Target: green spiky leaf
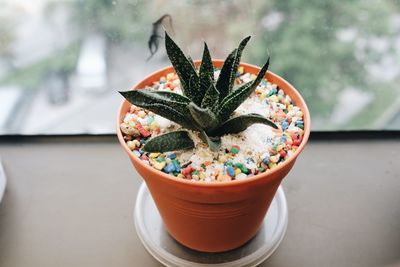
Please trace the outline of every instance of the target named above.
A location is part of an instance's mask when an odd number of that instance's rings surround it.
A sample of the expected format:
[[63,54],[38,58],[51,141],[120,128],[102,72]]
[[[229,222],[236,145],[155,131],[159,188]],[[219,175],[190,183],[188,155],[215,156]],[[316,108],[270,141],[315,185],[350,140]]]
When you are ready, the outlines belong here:
[[202,108],[208,108],[213,111],[217,108],[219,100],[219,93],[215,86],[213,82],[211,82],[203,98],[201,105]]
[[247,83],[235,90],[230,93],[220,104],[217,113],[218,118],[223,121],[227,120],[234,110],[250,96],[264,77],[267,70],[268,70],[270,58],[269,57],[267,61],[258,74],[255,80]]
[[215,152],[218,151],[221,145],[221,138],[218,136],[212,137],[208,136],[206,132],[202,130],[200,132],[200,137],[203,141],[204,142],[209,146],[210,150]]
[[[181,88],[184,95],[188,97],[194,102],[200,106],[202,98],[200,91],[200,86],[199,77],[192,63],[186,57],[182,51],[170,37],[165,31],[165,42],[167,54],[180,80],[181,84]],[[189,84],[191,79],[193,79],[193,83]]]
[[199,127],[199,128],[207,130],[215,128],[218,124],[218,121],[216,115],[210,109],[206,108],[202,108],[191,102],[187,106],[193,119]]
[[139,107],[144,108],[153,112],[161,116],[177,123],[188,129],[196,129],[195,125],[193,125],[187,105],[191,101],[184,96],[177,94],[169,92],[156,91],[148,89],[142,89],[140,90],[133,90],[122,92],[120,92],[130,103]]
[[194,143],[191,139],[186,131],[176,131],[154,137],[148,140],[142,149],[147,152],[165,152],[169,151],[189,149],[194,147]]
[[197,129],[197,128],[188,117],[187,114],[184,114],[166,105],[162,104],[149,104],[145,106],[143,106],[143,107],[159,115],[176,123],[188,129],[192,129],[193,130]]
[[183,114],[187,114],[188,110],[187,108],[187,104],[190,103],[190,99],[182,95],[171,92],[165,91],[158,91],[151,89],[140,89],[142,90],[137,90],[121,91],[120,94],[124,96],[130,103],[140,107],[145,108],[150,104],[163,104],[175,109],[179,112]]
[[225,60],[219,75],[216,83],[216,87],[220,94],[220,101],[226,97],[229,93],[230,81],[230,77],[232,69],[235,60],[235,56],[238,49],[234,49],[228,56]]
[[274,123],[268,119],[258,114],[252,113],[244,115],[243,115],[229,119],[212,132],[210,135],[214,136],[221,136],[227,134],[233,134],[238,133],[243,131],[253,124],[258,123],[266,124],[267,125],[276,129],[278,129],[278,128],[275,123]]
[[242,54],[242,53],[244,49],[251,37],[252,36],[248,36],[242,40],[239,45],[236,53],[234,63],[232,67],[231,77],[230,84],[230,88],[229,92],[231,92],[233,87],[236,76],[240,62]]
[[242,53],[243,50],[251,37],[249,36],[241,41],[237,49],[234,50],[227,58],[224,63],[219,76],[216,87],[220,93],[220,100],[226,97],[232,90],[236,76]]
[[187,58],[190,63],[195,70],[195,65],[193,60],[189,55]]
[[203,97],[206,91],[210,86],[210,85],[214,83],[214,69],[212,61],[208,47],[206,43],[204,43],[204,49],[201,63],[199,71],[201,89],[203,94]]

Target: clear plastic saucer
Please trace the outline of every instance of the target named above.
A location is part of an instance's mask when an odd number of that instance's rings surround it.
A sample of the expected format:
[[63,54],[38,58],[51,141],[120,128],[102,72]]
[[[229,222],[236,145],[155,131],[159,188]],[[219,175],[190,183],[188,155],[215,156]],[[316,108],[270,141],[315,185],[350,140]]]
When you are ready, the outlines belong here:
[[6,176],[2,165],[1,158],[0,159],[0,204],[1,202],[5,191],[6,185]]
[[167,232],[152,198],[144,182],[139,189],[134,212],[134,220],[137,233],[146,250],[156,259],[161,263],[167,266],[220,266],[233,267],[256,266],[266,260],[277,248],[285,235],[288,219],[287,203],[283,189],[279,187],[261,227],[259,231],[255,237],[241,247],[227,252],[217,253],[205,253],[192,250],[180,244],[171,237]]

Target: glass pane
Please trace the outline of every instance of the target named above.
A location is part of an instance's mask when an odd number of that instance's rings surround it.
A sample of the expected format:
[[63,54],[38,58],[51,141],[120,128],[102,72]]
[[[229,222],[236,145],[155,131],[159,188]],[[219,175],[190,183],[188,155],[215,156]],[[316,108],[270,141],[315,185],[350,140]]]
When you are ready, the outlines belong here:
[[97,133],[114,133],[116,112],[123,98],[116,91],[126,89],[152,72],[169,64],[163,45],[163,39],[158,37],[159,49],[149,60],[150,52],[148,42],[155,21],[165,14],[169,14],[162,23],[184,50],[194,58],[201,57],[203,39],[207,42],[214,58],[225,58],[244,36],[252,35],[252,39],[243,54],[243,61],[261,66],[271,54],[271,70],[282,76],[294,85],[306,99],[312,114],[313,130],[374,129],[400,129],[400,1],[388,0],[320,1],[281,1],[277,0],[227,1],[195,0],[191,1],[141,0],[114,1],[110,0],[29,1],[17,0],[0,0],[2,7],[0,11],[0,133],[44,134]]

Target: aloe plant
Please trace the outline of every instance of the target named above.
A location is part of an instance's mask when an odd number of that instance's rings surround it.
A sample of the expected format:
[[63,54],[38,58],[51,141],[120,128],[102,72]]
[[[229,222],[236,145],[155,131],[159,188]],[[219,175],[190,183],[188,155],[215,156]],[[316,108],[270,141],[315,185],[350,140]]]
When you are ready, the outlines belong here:
[[[207,44],[204,42],[204,49],[201,63],[198,72],[191,57],[186,57],[182,51],[166,32],[165,34],[165,45],[168,56],[180,80],[183,95],[166,91],[159,91],[151,89],[143,89],[124,91],[119,92],[132,104],[151,111],[176,123],[189,130],[197,131],[200,137],[209,147],[213,151],[218,151],[221,141],[221,136],[241,132],[254,123],[262,123],[277,128],[273,122],[258,114],[249,114],[231,117],[233,113],[252,93],[264,77],[269,65],[269,58],[259,72],[255,80],[246,83],[235,88],[234,83],[239,65],[242,52],[250,38],[250,36],[242,40],[237,48],[230,53],[224,62],[217,81],[214,80],[214,68]],[[150,138],[142,149],[148,152],[162,152],[194,148],[194,143],[190,138],[187,131],[181,130]]]

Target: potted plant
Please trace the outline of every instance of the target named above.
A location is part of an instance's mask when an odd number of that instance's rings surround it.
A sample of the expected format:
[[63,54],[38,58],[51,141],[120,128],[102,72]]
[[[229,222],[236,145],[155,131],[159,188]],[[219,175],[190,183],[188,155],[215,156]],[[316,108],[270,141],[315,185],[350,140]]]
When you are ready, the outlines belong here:
[[[206,252],[221,252],[239,247],[252,238],[258,230],[280,183],[293,166],[297,157],[307,142],[310,131],[310,116],[303,98],[289,83],[277,75],[268,71],[269,59],[261,69],[252,65],[240,63],[241,53],[250,38],[245,38],[226,60],[212,60],[205,43],[202,61],[191,61],[166,33],[165,38],[166,50],[173,66],[162,69],[145,78],[130,90],[120,93],[126,98],[120,107],[117,119],[117,133],[119,141],[149,189],[168,232],[180,243],[195,250]],[[250,98],[255,98],[268,111],[269,117],[263,116],[263,112],[252,113],[243,111],[242,104]],[[253,125],[267,125],[256,133],[246,137]],[[242,147],[232,144],[232,140],[242,141]],[[262,137],[263,132],[269,133],[270,138]],[[253,110],[256,105],[251,103],[247,107]],[[271,144],[260,143],[258,138],[265,138],[261,142],[271,142]],[[247,155],[246,162],[241,162],[243,156]],[[246,149],[248,141],[253,144]]]

